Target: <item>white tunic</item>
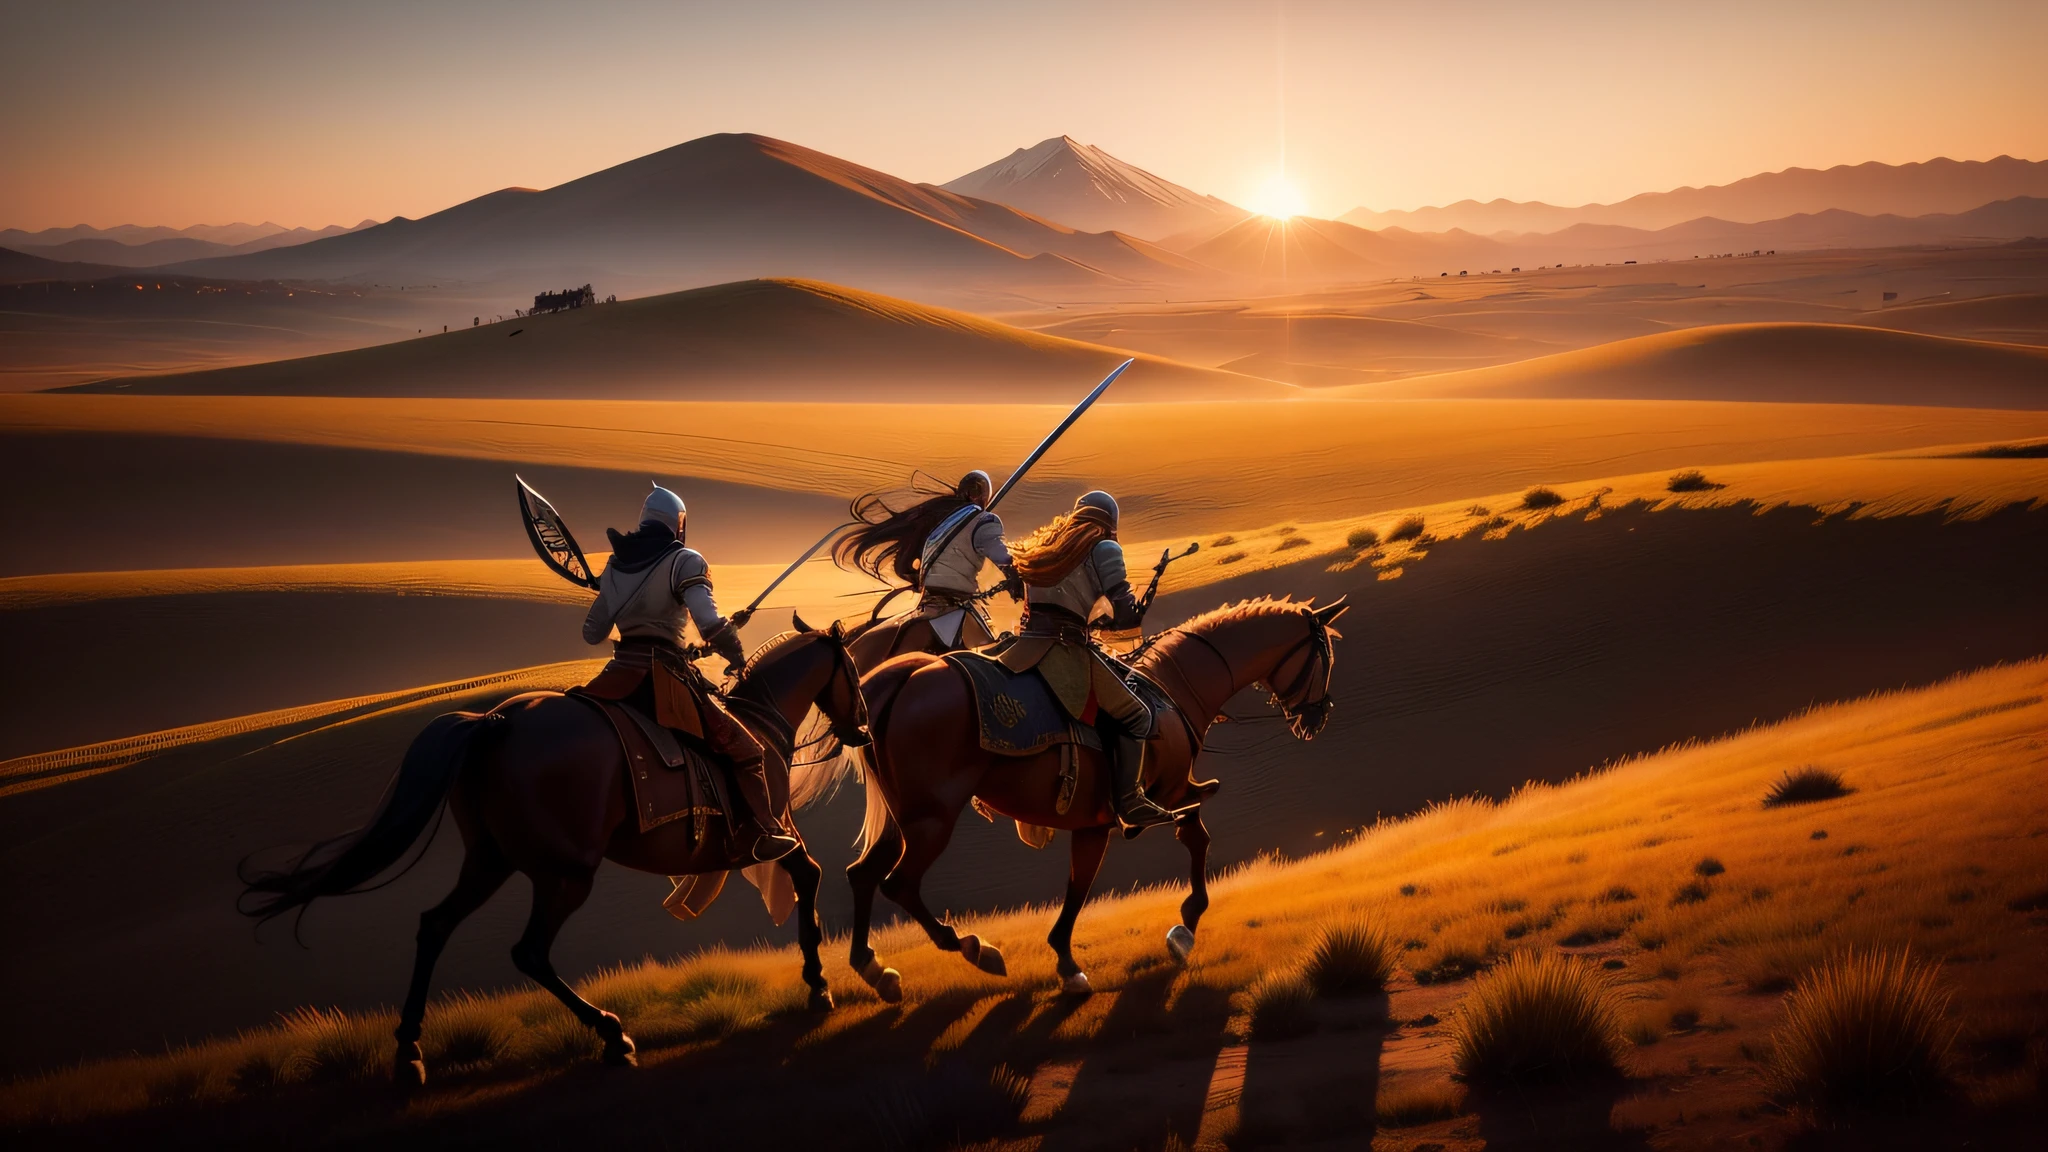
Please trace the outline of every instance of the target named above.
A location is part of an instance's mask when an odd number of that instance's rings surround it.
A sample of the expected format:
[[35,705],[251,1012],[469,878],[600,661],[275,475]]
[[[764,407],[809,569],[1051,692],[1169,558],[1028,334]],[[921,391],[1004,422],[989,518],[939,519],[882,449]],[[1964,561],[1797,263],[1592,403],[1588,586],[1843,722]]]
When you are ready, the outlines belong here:
[[615,625],[622,639],[660,640],[682,648],[686,642],[685,622],[694,622],[701,637],[714,633],[722,623],[709,580],[707,561],[696,551],[678,546],[640,572],[622,573],[609,562],[599,581],[599,594],[584,622],[583,637],[588,644],[602,644]]
[[1065,610],[1085,620],[1091,619],[1097,602],[1106,597],[1128,596],[1130,589],[1123,550],[1116,541],[1106,539],[1097,543],[1086,558],[1056,584],[1049,587],[1029,586],[1026,591],[1027,605],[1048,604]]
[[956,532],[951,541],[933,559],[922,580],[925,589],[964,594],[979,592],[979,575],[985,560],[1001,566],[1011,563],[1011,556],[1003,538],[1003,525],[998,515],[983,511]]

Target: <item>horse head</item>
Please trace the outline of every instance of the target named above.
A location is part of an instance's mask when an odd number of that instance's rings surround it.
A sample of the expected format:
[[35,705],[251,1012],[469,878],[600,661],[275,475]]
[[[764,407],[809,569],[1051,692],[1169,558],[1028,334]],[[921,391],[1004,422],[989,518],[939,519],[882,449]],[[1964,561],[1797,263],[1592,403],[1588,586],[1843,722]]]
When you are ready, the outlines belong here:
[[1331,625],[1349,609],[1346,597],[1321,607],[1304,605],[1299,617],[1307,624],[1306,636],[1282,658],[1275,671],[1291,662],[1296,650],[1304,653],[1300,672],[1284,685],[1269,682],[1274,701],[1289,722],[1290,730],[1296,737],[1305,741],[1313,740],[1325,726],[1334,707],[1331,686],[1334,663],[1334,640],[1342,635],[1332,630]]

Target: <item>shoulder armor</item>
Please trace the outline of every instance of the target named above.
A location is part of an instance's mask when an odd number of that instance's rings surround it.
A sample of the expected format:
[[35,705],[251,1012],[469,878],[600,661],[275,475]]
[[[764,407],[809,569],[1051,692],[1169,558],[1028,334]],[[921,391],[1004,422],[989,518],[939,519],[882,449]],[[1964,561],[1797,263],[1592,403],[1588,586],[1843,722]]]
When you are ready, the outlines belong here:
[[695,586],[711,587],[708,563],[701,554],[687,547],[680,547],[673,562],[674,590],[679,595],[684,589]]

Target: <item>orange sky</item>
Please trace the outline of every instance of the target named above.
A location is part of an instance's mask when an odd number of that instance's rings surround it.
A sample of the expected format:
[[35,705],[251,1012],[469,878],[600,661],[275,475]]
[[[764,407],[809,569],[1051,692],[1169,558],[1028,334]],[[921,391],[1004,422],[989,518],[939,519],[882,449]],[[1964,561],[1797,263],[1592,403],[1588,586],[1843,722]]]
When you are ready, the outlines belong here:
[[918,180],[943,181],[1048,136],[1067,133],[1197,190],[1245,201],[1284,164],[1315,215],[1499,197],[1577,204],[1800,165],[2048,155],[2048,3],[1340,3],[813,3],[584,5],[562,3],[312,6],[244,3],[11,5],[0,96],[0,227],[263,221],[310,226],[430,212],[504,185],[548,186],[711,131],[762,131]]

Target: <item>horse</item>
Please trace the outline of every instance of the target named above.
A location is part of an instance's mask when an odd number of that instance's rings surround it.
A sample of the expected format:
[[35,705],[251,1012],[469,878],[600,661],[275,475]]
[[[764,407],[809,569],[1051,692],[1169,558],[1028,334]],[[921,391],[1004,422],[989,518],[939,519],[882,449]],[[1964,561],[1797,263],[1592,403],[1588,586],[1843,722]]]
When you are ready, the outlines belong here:
[[[445,800],[466,848],[454,890],[420,917],[415,962],[397,1030],[394,1078],[408,1088],[426,1082],[420,1037],[433,966],[454,929],[518,871],[531,879],[534,900],[524,933],[510,952],[516,968],[555,996],[603,1040],[603,1059],[610,1065],[635,1064],[635,1048],[617,1016],[583,999],[557,974],[549,958],[553,940],[590,892],[598,865],[606,858],[635,870],[673,876],[726,872],[752,862],[714,820],[698,838],[690,820],[674,820],[640,832],[619,737],[596,707],[558,692],[536,691],[513,696],[485,713],[455,712],[435,717],[412,743],[369,824],[316,845],[283,871],[246,875],[242,912],[264,922],[323,897],[357,892],[407,852]],[[770,784],[777,803],[787,809],[790,735],[815,705],[841,746],[865,744],[867,712],[843,632],[836,624],[830,630],[784,633],[756,652],[727,699],[737,717],[770,749]],[[799,838],[799,846],[779,861],[795,888],[804,979],[814,1011],[833,1006],[818,953],[822,936],[815,903],[822,871]]]
[[[981,970],[1000,975],[1007,970],[999,949],[940,921],[922,901],[920,880],[946,847],[961,811],[973,799],[1022,823],[1071,831],[1070,872],[1063,907],[1048,937],[1065,992],[1086,995],[1090,984],[1071,952],[1072,931],[1118,824],[1109,802],[1108,765],[1102,752],[1079,749],[1074,801],[1064,814],[1056,810],[1061,756],[1057,749],[1020,757],[990,753],[980,743],[976,705],[964,676],[940,657],[914,653],[893,658],[863,677],[874,741],[858,751],[867,789],[861,856],[847,869],[855,897],[849,964],[886,1002],[901,1001],[901,974],[881,965],[868,940],[877,887],[921,924],[937,948],[958,953]],[[1256,599],[1220,608],[1155,636],[1132,666],[1164,690],[1178,714],[1164,716],[1148,748],[1145,784],[1154,801],[1178,811],[1174,833],[1190,856],[1191,894],[1181,903],[1181,920],[1166,936],[1170,956],[1184,964],[1208,902],[1206,867],[1210,840],[1198,805],[1221,785],[1191,780],[1191,768],[1225,702],[1254,683],[1267,688],[1298,739],[1312,740],[1328,720],[1336,633],[1330,626],[1348,608],[1342,599],[1323,607],[1285,599]],[[823,786],[800,773],[794,788],[813,795]]]

